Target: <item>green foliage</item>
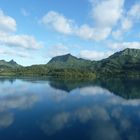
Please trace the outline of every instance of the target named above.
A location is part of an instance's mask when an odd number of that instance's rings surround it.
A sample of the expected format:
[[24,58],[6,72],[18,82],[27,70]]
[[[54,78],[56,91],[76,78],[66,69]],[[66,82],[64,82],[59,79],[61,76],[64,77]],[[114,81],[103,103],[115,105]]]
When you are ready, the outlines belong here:
[[15,69],[14,71],[15,75],[20,76],[46,76],[48,74],[48,70],[45,66],[41,65],[31,65],[33,66],[24,67]]
[[63,79],[67,78],[65,79],[72,79],[70,78],[75,79],[83,79],[81,78],[88,79],[95,79],[96,78],[96,74],[93,72],[85,70],[73,69],[50,69],[48,73],[48,76],[55,77]]
[[74,57],[70,54],[55,57],[50,60],[47,64],[43,65],[35,65],[27,67],[22,67],[12,60],[8,62],[7,62],[3,60],[0,61],[0,75],[5,75],[26,76],[45,76],[58,77],[68,79],[73,79],[71,78],[78,79],[93,79],[103,77],[123,77],[140,78],[140,50],[138,49],[126,49],[124,50],[116,53],[106,59],[99,61],[92,61]]
[[2,70],[7,69],[12,69],[21,67],[21,66],[17,64],[14,60],[12,60],[8,62],[4,60],[0,60],[0,68],[1,70],[4,69]]
[[89,68],[92,63],[90,60],[80,59],[82,58],[77,58],[71,55],[72,54],[68,54],[66,55],[58,56],[53,58],[48,62],[47,67],[51,68],[52,69],[80,69],[85,70]]
[[118,52],[114,54],[108,58],[100,61],[98,62],[95,68],[97,72],[99,77],[103,76],[122,77],[127,77],[125,76],[129,77],[130,75],[130,77],[134,76],[135,78],[135,76],[140,77],[140,50],[138,49],[126,49],[120,52]]

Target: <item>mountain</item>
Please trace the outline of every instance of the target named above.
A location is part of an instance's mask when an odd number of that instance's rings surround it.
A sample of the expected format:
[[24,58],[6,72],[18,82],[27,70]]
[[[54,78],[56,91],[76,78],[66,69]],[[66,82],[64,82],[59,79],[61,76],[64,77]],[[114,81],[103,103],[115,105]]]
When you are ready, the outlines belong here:
[[49,65],[49,63],[60,62],[66,62],[76,60],[78,59],[70,54],[66,54],[66,55],[57,56],[52,58],[48,63]]
[[116,53],[107,58],[100,61],[92,61],[79,58],[76,57],[69,54],[64,55],[55,57],[50,60],[47,65],[49,68],[54,69],[75,69],[86,70],[94,72],[96,72],[96,75],[99,75],[99,77],[102,75],[113,75],[115,74],[122,75],[120,74],[124,75],[128,73],[132,75],[134,73],[140,75],[139,73],[140,69],[140,50],[138,49],[128,49],[128,48],[124,50]]
[[87,60],[73,56],[70,54],[63,55],[52,58],[47,64],[41,65],[35,65],[26,67],[22,67],[19,65],[13,60],[7,62],[3,60],[0,60],[0,71],[1,73],[6,70],[10,70],[7,72],[11,72],[15,75],[36,76],[48,76],[60,78],[60,79],[65,78],[76,78],[74,79],[82,78],[86,79],[90,78],[93,79],[98,78],[113,77],[123,77],[140,78],[140,50],[138,49],[126,49],[124,50],[116,53],[105,59],[98,61],[93,61]]
[[140,75],[140,50],[138,49],[125,49],[125,50],[118,52],[114,54],[109,57],[98,62],[96,66],[94,67],[96,67],[96,71],[99,73],[106,74],[120,74],[124,75],[128,74],[133,75],[131,74],[135,75],[133,74],[138,75]]
[[0,69],[1,71],[6,70],[17,68],[21,67],[22,66],[18,64],[13,60],[12,60],[8,62],[4,60],[0,60]]
[[71,69],[84,69],[88,68],[91,64],[92,62],[90,60],[86,60],[81,58],[76,58],[78,57],[73,56],[70,54],[65,54],[67,55],[57,56],[55,57],[50,60],[47,64],[47,66],[52,68],[55,69],[64,69],[62,68]]

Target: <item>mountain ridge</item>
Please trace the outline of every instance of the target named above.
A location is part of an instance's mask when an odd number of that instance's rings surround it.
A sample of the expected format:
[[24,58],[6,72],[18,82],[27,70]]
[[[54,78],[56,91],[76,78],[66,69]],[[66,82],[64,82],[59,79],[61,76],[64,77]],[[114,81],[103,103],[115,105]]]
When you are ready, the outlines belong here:
[[12,69],[17,68],[22,66],[18,64],[17,64],[13,59],[9,61],[1,60],[0,61],[0,68],[3,69]]
[[47,64],[48,67],[52,67],[56,69],[61,68],[72,68],[74,67],[78,69],[78,68],[82,68],[80,67],[87,65],[85,66],[91,65],[89,64],[93,61],[83,59],[81,58],[77,58],[77,57],[72,55],[69,53],[64,55],[53,57]]
[[[18,67],[19,65],[13,60],[10,61],[6,63],[4,60],[1,60],[0,67],[2,67],[1,63],[3,62],[7,67],[7,65],[13,68],[14,70],[13,74],[16,75],[32,75],[45,76],[64,77],[73,77],[77,78],[82,77],[89,77],[87,78],[96,77],[106,77],[113,76],[111,77],[121,76],[126,77],[124,76],[136,77],[140,77],[140,49],[128,49],[128,48],[121,51],[117,52],[105,59],[103,59],[99,61],[93,61],[80,58],[78,58],[70,54],[63,55],[54,57],[46,64],[38,65],[34,65],[26,67]],[[15,65],[17,64],[18,66]]]

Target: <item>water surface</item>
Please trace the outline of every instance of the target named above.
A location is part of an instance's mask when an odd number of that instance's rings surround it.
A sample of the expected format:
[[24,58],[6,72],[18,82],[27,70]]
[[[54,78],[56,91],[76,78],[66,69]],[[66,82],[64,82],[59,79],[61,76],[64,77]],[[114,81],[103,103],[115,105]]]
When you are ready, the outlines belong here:
[[114,81],[110,80],[98,81],[79,81],[39,80],[30,78],[28,79],[16,79],[0,78],[0,140],[7,140],[11,139],[16,140],[80,140],[140,140],[140,91],[139,80],[130,80],[132,81],[118,79]]

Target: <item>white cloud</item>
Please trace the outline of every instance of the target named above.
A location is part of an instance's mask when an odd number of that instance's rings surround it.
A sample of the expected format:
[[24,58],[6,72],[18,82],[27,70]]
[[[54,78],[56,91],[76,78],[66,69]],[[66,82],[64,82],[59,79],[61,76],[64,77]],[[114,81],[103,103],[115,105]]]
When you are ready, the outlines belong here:
[[83,39],[92,40],[98,40],[96,41],[102,40],[106,38],[107,38],[111,31],[111,29],[107,27],[101,28],[102,27],[98,28],[95,28],[90,26],[86,24],[84,24],[80,26],[76,25],[74,21],[70,19],[68,19],[61,14],[53,11],[48,12],[41,20],[41,23],[48,27],[49,27],[58,32],[61,33],[69,35],[72,35],[77,36]]
[[4,47],[0,49],[0,55],[4,55],[13,56],[11,57],[16,56],[24,58],[31,58],[32,57],[28,52],[19,50],[18,51],[12,50],[6,47]]
[[54,11],[52,11],[48,12],[41,20],[41,23],[45,25],[46,26],[52,27],[52,28],[58,32],[65,34],[70,34],[72,33],[73,25],[73,21],[64,17],[63,15],[58,13]]
[[12,17],[5,15],[3,11],[1,9],[0,12],[0,32],[11,32],[16,31],[16,23],[15,19],[12,18]]
[[92,39],[93,38],[94,30],[94,29],[85,24],[86,25],[82,25],[79,29],[79,30],[76,31],[76,34],[80,37],[86,39]]
[[122,49],[120,50],[127,48],[131,48],[140,49],[140,42],[122,42],[118,43],[109,43],[108,46],[113,49],[119,49],[117,50]]
[[[6,15],[1,9],[0,11],[0,45],[1,49],[0,53],[2,54],[9,55],[7,54],[16,55],[17,53],[17,56],[24,57],[24,56],[27,57],[27,54],[19,51],[22,51],[19,49],[29,49],[27,50],[32,49],[30,50],[36,49],[44,47],[43,46],[42,42],[37,41],[34,37],[29,35],[23,34],[16,34],[17,26],[16,28],[16,23],[15,19],[11,17]],[[16,47],[16,49],[14,48],[16,50],[13,50],[13,47]]]
[[122,24],[122,28],[123,30],[127,30],[131,29],[133,25],[131,24],[133,24],[131,20],[127,18],[124,18]]
[[27,35],[18,35],[0,34],[0,43],[1,45],[5,45],[11,47],[19,47],[29,49],[37,49],[42,47],[43,46],[41,42],[37,42],[34,37]]
[[69,51],[67,47],[60,43],[61,44],[57,44],[49,47],[48,50],[48,54],[47,55],[52,58],[53,57],[66,54],[70,52]]
[[105,27],[105,28],[108,27],[112,28],[118,21],[122,15],[123,10],[124,0],[100,0],[96,1],[92,0],[93,1],[90,1],[92,5],[92,9],[91,13],[92,17],[96,23],[96,26],[98,26],[102,28]]
[[131,8],[129,12],[128,10],[128,15],[136,19],[140,19],[140,13],[139,15],[140,11],[140,3],[138,3],[134,4]]
[[103,40],[108,37],[109,33],[110,35],[111,29],[109,28],[93,28],[85,24],[86,25],[83,25],[80,27],[79,28],[76,32],[76,35],[84,39],[96,40],[97,41]]
[[76,24],[74,20],[66,18],[65,16],[61,14],[54,11],[51,11],[46,14],[41,20],[41,23],[48,27],[50,27],[56,31],[60,33],[66,34],[69,35],[74,35],[79,37],[83,39],[90,40],[94,40],[98,41],[106,39],[110,34],[112,30],[112,29],[116,24],[122,15],[123,9],[124,0],[109,0],[103,1],[105,0],[99,0],[98,2],[92,1],[90,1],[92,6],[91,15],[92,19],[95,24],[94,26],[91,26],[87,24],[79,25]]
[[100,60],[108,57],[113,54],[113,51],[102,52],[96,51],[86,50],[82,50],[80,53],[80,57],[87,59],[94,60]]
[[[92,17],[93,18],[95,23],[95,27],[97,31],[95,33],[99,36],[97,36],[99,40],[106,39],[111,33],[113,29],[117,24],[121,18],[123,14],[123,12],[124,0],[97,0],[99,1],[95,0],[90,0],[90,1],[92,5],[92,9],[91,13]],[[120,31],[118,31],[114,33],[114,36],[119,36],[121,34]]]
[[140,23],[140,13],[139,15],[140,11],[140,3],[137,3],[133,5],[130,9],[131,10],[126,11],[123,15],[120,22],[121,22],[121,24],[117,30],[112,33],[114,38],[116,39],[120,39],[124,33],[129,31],[133,28],[134,24],[138,23],[139,21]]

